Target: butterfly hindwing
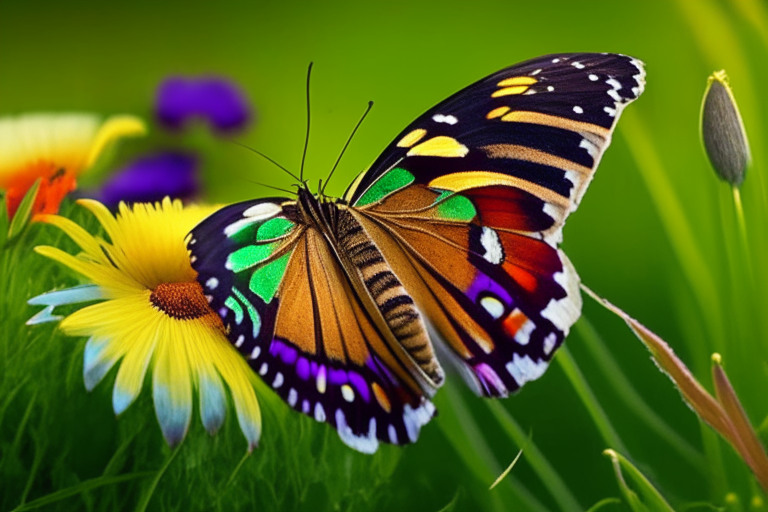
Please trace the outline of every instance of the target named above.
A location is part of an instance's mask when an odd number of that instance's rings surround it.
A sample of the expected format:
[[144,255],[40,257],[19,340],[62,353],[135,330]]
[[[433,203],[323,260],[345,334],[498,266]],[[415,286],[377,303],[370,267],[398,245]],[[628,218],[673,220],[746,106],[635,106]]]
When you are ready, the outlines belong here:
[[219,313],[230,339],[264,381],[292,408],[335,427],[344,442],[362,452],[374,452],[380,440],[396,444],[416,441],[421,426],[431,419],[435,409],[414,377],[419,371],[396,342],[389,343],[353,290],[351,282],[324,236],[316,229],[303,224],[294,201],[276,198],[231,205],[211,216],[193,230],[189,242],[194,267],[213,309]]

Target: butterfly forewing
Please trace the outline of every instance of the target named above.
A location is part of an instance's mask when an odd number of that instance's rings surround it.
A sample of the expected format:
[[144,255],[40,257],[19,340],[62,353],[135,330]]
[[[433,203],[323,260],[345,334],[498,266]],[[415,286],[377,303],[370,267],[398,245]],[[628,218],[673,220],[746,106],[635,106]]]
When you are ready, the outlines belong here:
[[396,168],[408,170],[418,183],[451,190],[465,190],[481,183],[507,185],[525,190],[549,204],[547,212],[554,222],[551,230],[544,234],[559,242],[559,230],[567,215],[577,206],[610,139],[612,130],[623,108],[643,92],[645,75],[643,64],[634,58],[613,54],[560,54],[540,57],[500,71],[470,86],[431,109],[402,131],[365,174],[345,195],[349,203],[360,205],[368,189],[383,175]]

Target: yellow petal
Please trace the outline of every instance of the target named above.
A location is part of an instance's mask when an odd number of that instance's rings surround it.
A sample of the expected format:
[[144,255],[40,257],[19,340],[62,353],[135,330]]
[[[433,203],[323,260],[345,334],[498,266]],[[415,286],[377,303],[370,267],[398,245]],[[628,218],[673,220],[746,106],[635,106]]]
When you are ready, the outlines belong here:
[[112,234],[117,230],[117,222],[112,214],[108,209],[108,208],[98,201],[90,199],[79,199],[77,204],[82,206],[89,210],[97,219],[104,228],[108,235],[112,238]]
[[117,340],[131,338],[138,329],[144,329],[156,324],[163,315],[152,307],[149,299],[151,291],[144,291],[126,296],[87,306],[73,313],[61,322],[60,327],[65,333],[71,336],[95,336]]
[[211,351],[214,363],[230,389],[238,417],[239,424],[248,442],[249,452],[257,445],[261,432],[261,413],[254,389],[249,380],[250,375],[252,371],[243,358],[228,342],[211,344]]
[[159,319],[155,319],[143,329],[137,330],[122,341],[129,347],[118,372],[113,393],[113,406],[115,414],[120,414],[133,402],[140,392],[145,375],[159,336],[158,327]]
[[87,158],[85,167],[88,168],[94,164],[107,145],[121,137],[145,135],[146,129],[144,122],[140,119],[133,116],[121,115],[111,117],[104,122],[99,129],[94,138]]
[[63,231],[86,252],[92,257],[97,260],[104,260],[104,256],[99,245],[94,237],[84,229],[74,222],[64,217],[56,215],[39,215],[35,217],[35,221],[46,223],[55,226]]
[[113,298],[140,291],[144,289],[127,275],[112,267],[81,257],[75,257],[59,249],[48,246],[39,246],[34,248],[35,252],[59,262],[84,276],[104,290],[106,297]]
[[153,383],[153,396],[156,414],[166,441],[172,447],[176,445],[185,437],[190,423],[192,408],[192,394],[190,369],[186,347],[188,340],[178,337],[179,331],[176,324],[184,323],[167,317],[160,321],[158,328],[159,332],[157,351],[154,362]]
[[198,322],[179,322],[180,333],[179,337],[185,340],[190,367],[194,375],[194,380],[199,393],[199,403],[201,419],[206,430],[212,435],[216,433],[225,420],[227,403],[225,388],[209,354],[208,345],[212,343],[220,343],[224,335],[212,329],[198,329],[191,324]]

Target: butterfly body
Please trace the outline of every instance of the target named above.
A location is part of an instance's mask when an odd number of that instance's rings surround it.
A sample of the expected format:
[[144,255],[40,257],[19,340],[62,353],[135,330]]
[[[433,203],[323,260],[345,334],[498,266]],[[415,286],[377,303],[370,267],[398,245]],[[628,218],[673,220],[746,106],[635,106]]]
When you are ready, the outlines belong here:
[[426,113],[404,130],[375,163],[350,186],[341,200],[313,194],[302,183],[296,199],[270,198],[244,202],[220,210],[193,230],[189,243],[195,269],[214,309],[220,314],[235,346],[249,359],[253,367],[292,408],[333,425],[347,444],[363,452],[373,452],[381,441],[398,444],[415,441],[421,428],[435,414],[430,399],[445,380],[444,364],[456,367],[478,394],[502,398],[542,375],[581,311],[578,275],[558,246],[565,217],[576,208],[608,143],[620,110],[642,92],[644,72],[638,60],[611,54],[565,54],[543,57],[500,71],[460,92]]

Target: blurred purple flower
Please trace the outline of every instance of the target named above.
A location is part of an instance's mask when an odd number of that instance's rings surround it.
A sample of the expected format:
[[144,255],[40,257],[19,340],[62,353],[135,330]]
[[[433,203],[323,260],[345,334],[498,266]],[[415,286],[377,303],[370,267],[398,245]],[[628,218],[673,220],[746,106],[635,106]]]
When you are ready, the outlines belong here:
[[211,76],[203,77],[185,77],[177,76],[168,78],[162,82],[157,92],[155,109],[157,118],[164,127],[175,130],[182,129],[191,118],[202,118],[208,122],[214,131],[228,133],[239,131],[246,128],[252,116],[251,106],[244,92],[233,82],[222,77]]
[[199,188],[197,173],[198,167],[197,159],[194,155],[178,152],[162,152],[148,155],[138,158],[125,167],[119,170],[101,187],[101,201],[112,208],[121,201],[130,202],[153,202],[162,200],[166,196],[182,199],[187,199],[196,195]]

